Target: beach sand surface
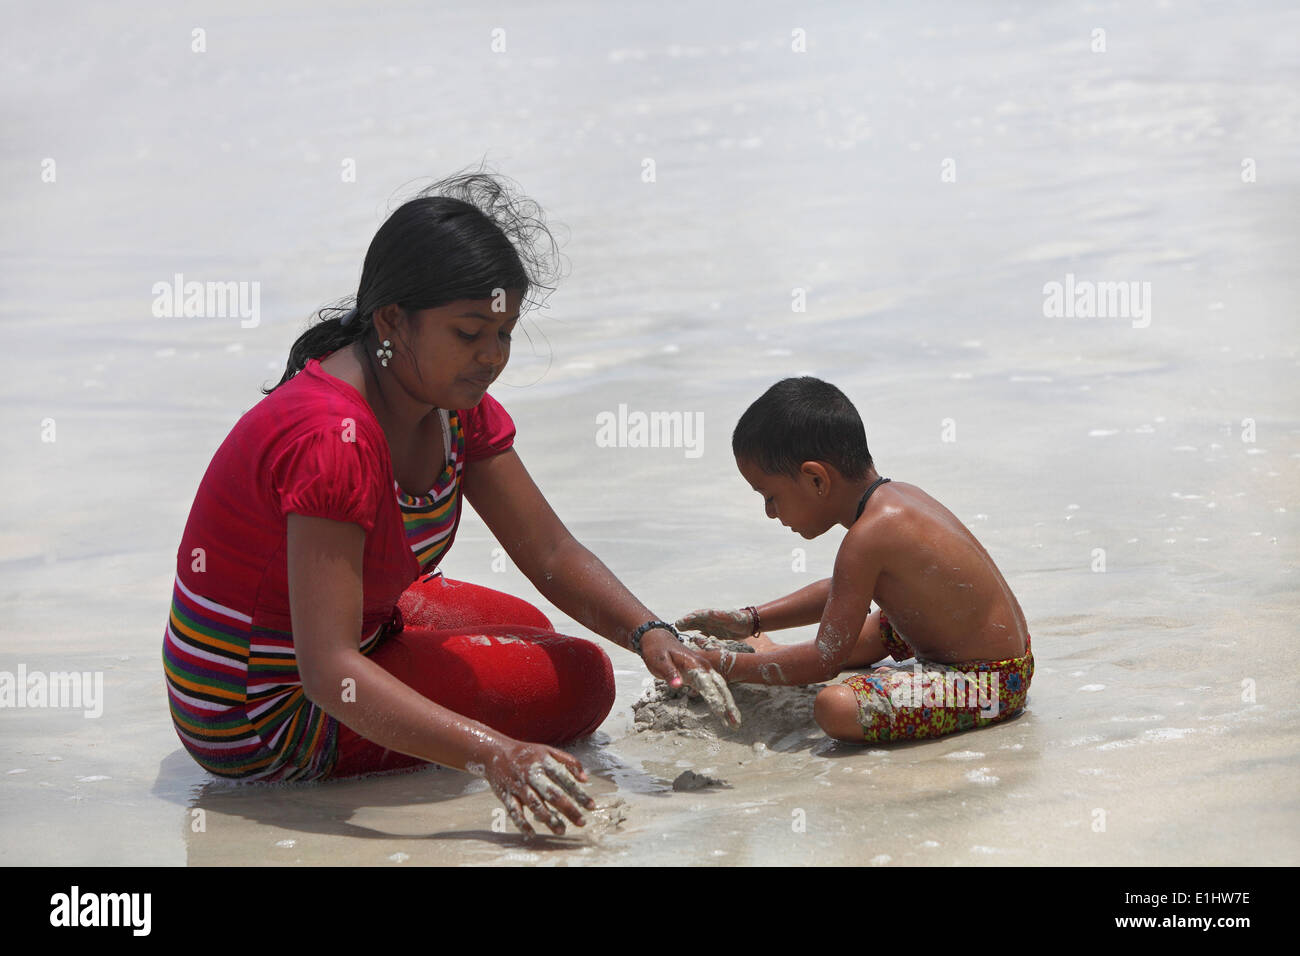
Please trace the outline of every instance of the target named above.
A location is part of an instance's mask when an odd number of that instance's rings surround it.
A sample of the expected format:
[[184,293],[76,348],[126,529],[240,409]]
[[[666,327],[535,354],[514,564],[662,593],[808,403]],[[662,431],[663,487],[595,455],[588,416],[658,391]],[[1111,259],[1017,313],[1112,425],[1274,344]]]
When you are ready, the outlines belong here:
[[[611,10],[578,4],[563,18],[516,2],[463,11],[339,4],[226,5],[13,10],[5,38],[0,192],[9,223],[0,264],[0,315],[9,334],[0,377],[0,670],[102,674],[102,714],[63,708],[0,708],[0,863],[56,865],[466,864],[1294,865],[1300,857],[1297,600],[1300,463],[1296,213],[1300,196],[1300,14],[1289,3],[1066,5],[1028,9],[983,3],[868,10],[846,2],[808,11],[730,1]],[[619,684],[615,709],[598,733],[575,747],[602,808],[584,830],[527,841],[509,827],[484,782],[447,768],[318,785],[243,785],[209,777],[183,752],[168,716],[160,654],[180,536],[199,480],[227,431],[279,374],[311,311],[354,292],[366,246],[385,214],[414,187],[487,156],[560,222],[571,274],[517,335],[512,362],[492,391],[517,421],[519,454],[565,524],[659,616],[764,602],[829,574],[842,528],[809,543],[769,520],[729,455],[730,430],[747,405],[780,377],[810,373],[839,385],[858,405],[880,473],[925,488],[967,524],[997,561],[1028,615],[1037,667],[1025,713],[1008,723],[931,742],[875,746],[832,744],[805,719],[755,719],[738,731],[636,732],[632,711],[648,679],[640,660],[606,642]],[[540,597],[468,512],[444,573],[534,600],[564,632],[600,640]],[[174,277],[259,283],[258,317],[156,317],[151,288]],[[689,415],[703,430],[669,447],[603,447],[596,422],[620,410]],[[1045,285],[1121,281],[1143,291],[1123,315],[1045,316]],[[685,770],[726,785],[674,791]]]

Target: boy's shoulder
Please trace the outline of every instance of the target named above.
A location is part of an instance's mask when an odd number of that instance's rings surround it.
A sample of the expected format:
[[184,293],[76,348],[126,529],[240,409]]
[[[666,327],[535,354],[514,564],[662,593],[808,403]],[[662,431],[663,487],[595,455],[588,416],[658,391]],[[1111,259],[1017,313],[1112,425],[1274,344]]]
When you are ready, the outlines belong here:
[[931,563],[937,554],[955,548],[981,547],[975,534],[944,504],[918,486],[900,481],[892,481],[877,490],[860,517],[849,530],[841,546],[885,557],[919,556],[922,551],[926,552],[926,564]]
[[919,487],[897,479],[886,479],[869,492],[869,496],[853,528],[875,524],[887,524],[904,518],[917,507],[917,495],[928,497]]
[[940,514],[950,517],[951,513],[939,502],[918,486],[892,479],[876,488],[860,516],[848,530],[841,547],[867,548],[896,547],[910,542],[916,543],[915,534],[923,528],[933,528],[936,519]]

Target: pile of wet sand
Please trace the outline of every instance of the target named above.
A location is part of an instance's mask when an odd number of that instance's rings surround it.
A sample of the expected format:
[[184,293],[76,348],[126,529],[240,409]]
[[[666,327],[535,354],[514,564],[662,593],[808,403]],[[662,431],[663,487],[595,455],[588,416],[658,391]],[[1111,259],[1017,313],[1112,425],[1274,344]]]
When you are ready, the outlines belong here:
[[699,695],[685,687],[672,691],[664,681],[657,681],[632,705],[635,733],[669,732],[689,737],[727,740],[750,745],[761,743],[775,750],[802,749],[826,738],[813,720],[814,700],[823,685],[786,687],[746,684],[732,685],[730,689],[742,716],[741,728],[729,729],[721,719],[712,714]]

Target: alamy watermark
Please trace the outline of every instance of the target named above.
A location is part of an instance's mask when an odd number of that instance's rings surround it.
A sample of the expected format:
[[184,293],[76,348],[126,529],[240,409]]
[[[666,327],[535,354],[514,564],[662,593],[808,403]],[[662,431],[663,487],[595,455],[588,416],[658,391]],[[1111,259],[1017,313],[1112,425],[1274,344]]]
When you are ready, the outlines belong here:
[[56,927],[130,927],[134,936],[148,936],[151,931],[151,894],[147,892],[115,893],[83,893],[78,885],[72,885],[69,893],[56,893],[51,898],[50,925]]
[[1048,318],[1129,318],[1133,328],[1147,328],[1151,322],[1151,283],[1147,281],[1106,281],[1076,280],[1074,273],[1067,273],[1064,282],[1050,281],[1043,286],[1043,315]]
[[648,447],[684,448],[686,458],[699,458],[702,454],[704,412],[630,411],[625,403],[620,403],[617,412],[603,411],[596,415],[596,445],[601,448],[616,447],[625,448]]
[[152,315],[158,318],[240,318],[242,328],[254,328],[260,324],[260,283],[256,281],[186,281],[182,273],[176,273],[171,283],[160,281],[153,284]]
[[1000,705],[999,692],[999,674],[995,671],[967,672],[953,671],[937,672],[925,669],[919,663],[913,665],[911,678],[895,687],[890,691],[890,700],[897,707],[926,708],[963,708],[978,707],[985,718],[993,718],[998,714]]
[[0,708],[82,709],[85,718],[99,718],[103,712],[103,672],[54,672],[28,671],[25,664],[19,664],[16,673],[0,669]]

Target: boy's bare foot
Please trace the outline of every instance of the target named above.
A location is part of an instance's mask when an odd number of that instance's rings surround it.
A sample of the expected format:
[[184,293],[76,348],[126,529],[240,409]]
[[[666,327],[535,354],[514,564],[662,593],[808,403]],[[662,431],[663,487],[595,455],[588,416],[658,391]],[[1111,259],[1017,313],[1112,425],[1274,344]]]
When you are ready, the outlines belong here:
[[754,648],[755,652],[760,653],[765,653],[778,649],[782,646],[774,642],[767,636],[765,632],[761,631],[756,635],[747,638],[742,642]]

